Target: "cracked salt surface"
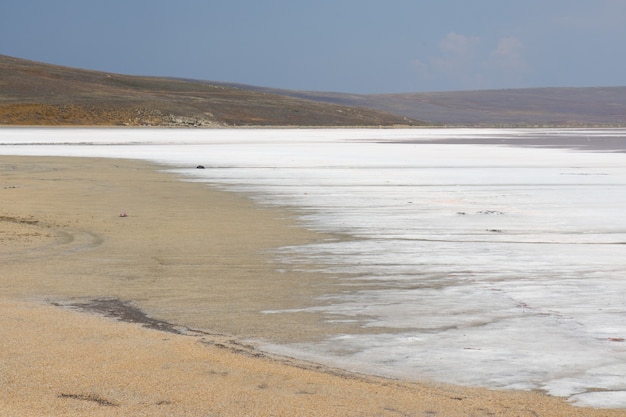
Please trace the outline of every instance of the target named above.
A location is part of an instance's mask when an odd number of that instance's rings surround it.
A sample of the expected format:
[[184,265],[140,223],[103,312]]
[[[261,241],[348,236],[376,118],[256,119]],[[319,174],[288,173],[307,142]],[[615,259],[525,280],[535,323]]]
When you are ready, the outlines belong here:
[[[303,270],[313,264],[336,277],[341,291],[319,300],[319,306],[303,310],[327,313],[333,321],[357,321],[363,331],[300,345],[268,346],[270,350],[370,373],[507,389],[541,389],[553,395],[568,397],[574,404],[598,407],[626,407],[626,215],[626,142],[626,130],[509,130],[451,129],[385,130],[26,130],[0,130],[0,153],[124,157],[154,160],[176,166],[206,166],[206,170],[176,170],[198,181],[206,181],[230,190],[249,193],[262,204],[294,207],[306,225],[317,230],[349,234],[351,239],[280,249],[281,260]],[[571,142],[576,149],[557,149]],[[43,141],[65,145],[43,145]]]

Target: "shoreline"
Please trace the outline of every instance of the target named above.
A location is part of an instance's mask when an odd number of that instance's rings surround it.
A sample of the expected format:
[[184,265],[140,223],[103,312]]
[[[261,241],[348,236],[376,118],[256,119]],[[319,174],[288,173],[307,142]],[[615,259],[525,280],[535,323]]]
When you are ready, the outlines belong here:
[[[147,412],[154,415],[297,415],[393,415],[453,416],[460,415],[626,416],[626,410],[575,408],[563,400],[534,392],[500,391],[394,380],[358,374],[267,354],[245,344],[242,339],[306,340],[329,330],[341,334],[342,328],[329,329],[322,316],[297,314],[268,318],[258,311],[303,305],[309,298],[332,290],[331,280],[287,270],[278,274],[267,251],[285,245],[332,238],[301,229],[287,211],[255,207],[249,199],[185,181],[149,162],[112,159],[4,156],[0,158],[0,261],[3,265],[0,329],[2,360],[0,383],[9,389],[7,397],[0,400],[0,410],[6,409],[10,415],[130,415]],[[97,314],[84,314],[66,305],[92,302],[97,299],[108,300],[122,310],[129,306],[126,322],[100,316],[112,307],[104,302]],[[203,311],[183,312],[200,290],[207,291],[207,277],[213,293],[196,305],[209,305]],[[143,313],[154,324],[149,328],[140,327]],[[185,291],[175,292],[184,276]],[[167,331],[168,325],[176,329],[179,324],[183,332]],[[123,210],[129,217],[118,217]],[[211,317],[203,321],[194,316]]]

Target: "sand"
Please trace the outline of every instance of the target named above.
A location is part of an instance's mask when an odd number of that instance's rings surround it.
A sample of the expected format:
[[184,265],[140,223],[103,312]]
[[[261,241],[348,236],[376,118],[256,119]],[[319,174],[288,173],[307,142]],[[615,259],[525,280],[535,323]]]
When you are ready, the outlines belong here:
[[282,268],[272,261],[272,249],[282,246],[338,237],[317,235],[298,226],[290,212],[256,207],[248,198],[214,190],[198,183],[186,183],[144,161],[68,158],[2,157],[0,161],[0,382],[0,416],[171,416],[626,416],[626,410],[598,410],[573,407],[563,400],[534,392],[501,391],[394,380],[356,374],[263,353],[247,340],[302,341],[343,331],[341,326],[329,327],[324,318],[313,315],[262,315],[261,310],[306,306],[315,295],[333,291],[332,279]]

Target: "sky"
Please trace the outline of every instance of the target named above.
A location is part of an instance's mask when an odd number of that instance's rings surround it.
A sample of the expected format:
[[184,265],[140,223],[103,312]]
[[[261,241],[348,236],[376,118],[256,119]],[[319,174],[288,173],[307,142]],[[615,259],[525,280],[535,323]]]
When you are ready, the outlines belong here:
[[626,0],[204,0],[3,0],[0,4],[0,54],[61,65],[123,74],[165,76],[238,83],[285,89],[371,94],[513,88],[626,86]]

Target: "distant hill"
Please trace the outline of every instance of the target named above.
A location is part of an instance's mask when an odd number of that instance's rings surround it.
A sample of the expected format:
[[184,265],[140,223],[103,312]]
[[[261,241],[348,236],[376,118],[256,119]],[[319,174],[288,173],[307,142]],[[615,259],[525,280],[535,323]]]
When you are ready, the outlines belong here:
[[515,126],[519,127],[540,126],[590,127],[597,126],[626,126],[626,87],[550,88],[515,89],[397,94],[366,95],[325,92],[308,92],[247,87],[257,90],[328,103],[367,107],[425,121],[431,124],[451,126]]
[[208,127],[231,126],[413,126],[425,124],[407,117],[373,109],[340,105],[198,81],[167,78],[130,76],[94,71],[83,70],[41,63],[0,55],[0,125],[40,125],[153,126],[204,126]]
[[544,88],[370,95],[286,90],[230,83],[170,78],[130,76],[56,66],[0,55],[0,125],[105,125],[140,126],[262,126],[434,126],[589,127],[626,126],[626,87]]

